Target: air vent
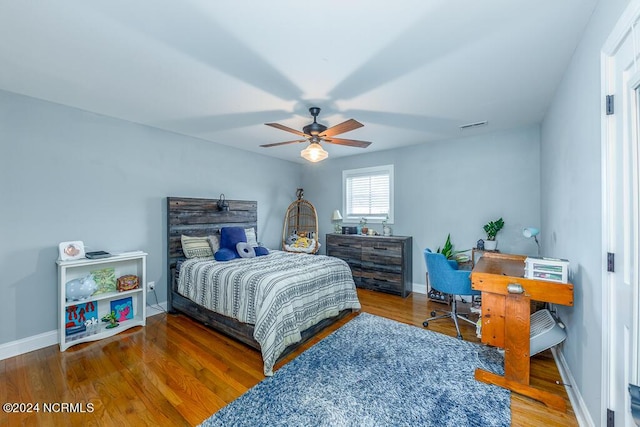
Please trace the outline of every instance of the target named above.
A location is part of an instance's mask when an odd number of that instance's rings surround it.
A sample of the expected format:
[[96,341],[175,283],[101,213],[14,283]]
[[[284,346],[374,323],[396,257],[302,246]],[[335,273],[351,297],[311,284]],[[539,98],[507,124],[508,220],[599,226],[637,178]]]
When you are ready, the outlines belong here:
[[488,124],[488,121],[484,120],[486,121],[483,121],[461,125],[460,128],[462,130],[473,128],[486,125]]

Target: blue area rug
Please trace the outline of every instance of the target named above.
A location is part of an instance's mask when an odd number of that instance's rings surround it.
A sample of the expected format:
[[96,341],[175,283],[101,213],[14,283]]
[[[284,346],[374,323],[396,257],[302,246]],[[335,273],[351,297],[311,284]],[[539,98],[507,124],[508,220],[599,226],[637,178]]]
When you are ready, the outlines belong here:
[[324,339],[203,422],[202,426],[481,426],[510,426],[510,391],[494,386],[474,380],[474,370],[478,367],[503,375],[503,357],[494,349],[365,313],[361,314]]

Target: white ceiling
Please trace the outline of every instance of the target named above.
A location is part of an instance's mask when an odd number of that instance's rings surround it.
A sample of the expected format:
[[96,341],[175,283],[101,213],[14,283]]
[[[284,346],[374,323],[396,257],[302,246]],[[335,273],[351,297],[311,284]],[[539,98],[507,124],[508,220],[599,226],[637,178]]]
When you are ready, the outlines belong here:
[[[597,0],[319,0],[313,1],[291,0],[94,0],[32,1],[0,0],[0,89],[284,159],[303,162],[298,155],[307,143],[264,148],[258,145],[296,139],[293,134],[263,125],[274,121],[299,130],[312,121],[307,109],[313,105],[322,108],[318,121],[330,127],[352,117],[365,125],[338,137],[374,142],[366,149],[323,144],[333,158],[540,123]],[[458,126],[488,119],[488,126],[462,131]]]

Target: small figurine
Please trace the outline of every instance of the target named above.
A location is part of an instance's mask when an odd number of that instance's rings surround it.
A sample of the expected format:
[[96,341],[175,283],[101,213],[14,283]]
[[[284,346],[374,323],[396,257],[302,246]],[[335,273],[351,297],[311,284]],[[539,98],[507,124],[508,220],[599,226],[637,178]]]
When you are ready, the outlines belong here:
[[383,236],[391,236],[392,231],[390,227],[388,226],[388,222],[389,218],[388,214],[387,214],[382,222],[383,228]]
[[484,250],[484,241],[483,239],[479,239],[477,242],[477,249],[480,250]]
[[104,322],[108,322],[110,324],[105,327],[108,329],[114,328],[118,326],[119,325],[118,320],[117,320],[115,311],[111,311],[111,313],[107,315],[106,315],[100,319]]

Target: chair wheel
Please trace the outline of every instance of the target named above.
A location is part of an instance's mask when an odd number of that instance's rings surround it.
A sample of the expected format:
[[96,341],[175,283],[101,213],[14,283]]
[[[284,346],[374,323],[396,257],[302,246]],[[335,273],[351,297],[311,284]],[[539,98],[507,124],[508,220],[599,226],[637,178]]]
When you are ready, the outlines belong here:
[[429,322],[428,321],[424,321],[423,323],[423,327],[428,327]]
[[432,317],[435,317],[437,313],[435,312],[437,311],[431,311],[431,313],[430,313]]

